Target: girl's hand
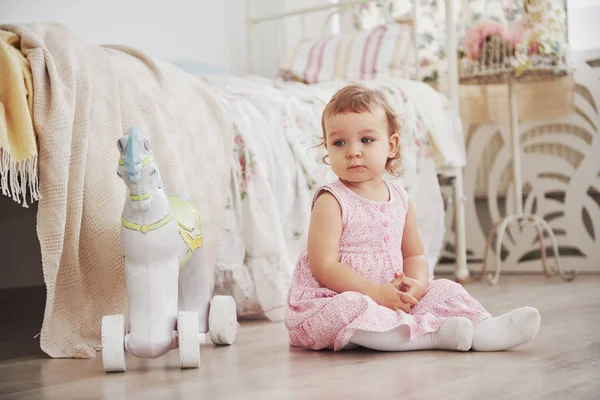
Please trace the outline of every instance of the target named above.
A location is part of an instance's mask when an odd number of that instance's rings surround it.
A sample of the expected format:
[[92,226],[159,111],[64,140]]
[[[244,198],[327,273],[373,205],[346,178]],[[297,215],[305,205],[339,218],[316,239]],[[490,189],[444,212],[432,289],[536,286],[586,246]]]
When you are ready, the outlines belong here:
[[391,282],[377,285],[375,291],[371,297],[378,304],[396,311],[400,309],[406,313],[410,313],[412,307],[418,304],[418,301],[410,294],[399,291],[394,284]]
[[427,285],[425,285],[422,281],[408,277],[403,273],[395,273],[395,277],[392,282],[397,289],[402,292],[409,294],[417,300],[420,300],[424,295],[427,289]]

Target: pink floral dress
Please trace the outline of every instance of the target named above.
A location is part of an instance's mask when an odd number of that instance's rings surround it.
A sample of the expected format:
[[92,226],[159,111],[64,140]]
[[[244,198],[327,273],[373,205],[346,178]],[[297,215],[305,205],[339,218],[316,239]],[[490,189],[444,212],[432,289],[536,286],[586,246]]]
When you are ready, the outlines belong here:
[[[285,323],[289,333],[290,345],[316,350],[331,349],[338,351],[347,345],[356,330],[384,332],[406,325],[412,341],[425,334],[437,331],[444,321],[451,317],[462,316],[469,318],[475,325],[491,315],[460,284],[445,279],[431,280],[424,296],[410,314],[389,309],[376,303],[368,296],[355,292],[337,293],[319,284],[311,274],[306,247],[297,262],[289,291],[285,312]],[[371,280],[380,283],[393,281],[395,272],[403,272],[403,260],[401,246],[408,203],[408,196],[402,187],[394,183],[388,183],[390,198],[387,202],[376,202],[360,196],[349,189],[341,181],[337,180],[331,184],[320,188],[314,198],[324,189],[333,194],[341,205],[343,226],[340,247],[340,262],[344,263]]]

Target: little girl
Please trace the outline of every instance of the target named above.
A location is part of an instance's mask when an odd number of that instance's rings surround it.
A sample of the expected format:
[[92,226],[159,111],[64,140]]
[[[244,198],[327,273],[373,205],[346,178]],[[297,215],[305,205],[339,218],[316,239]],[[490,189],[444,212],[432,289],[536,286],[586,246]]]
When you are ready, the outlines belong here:
[[530,341],[537,335],[541,317],[535,308],[523,307],[493,318],[460,284],[445,279],[429,280],[428,267],[418,229],[415,207],[401,186],[383,181],[384,171],[396,176],[400,159],[398,121],[382,92],[351,84],[333,95],[322,115],[323,141],[331,167],[339,179],[317,190],[313,203],[307,246],[299,258],[288,295],[285,318],[291,345],[315,350],[330,349],[337,351],[360,346],[381,351],[397,351],[435,349],[462,351],[496,351],[510,349]]

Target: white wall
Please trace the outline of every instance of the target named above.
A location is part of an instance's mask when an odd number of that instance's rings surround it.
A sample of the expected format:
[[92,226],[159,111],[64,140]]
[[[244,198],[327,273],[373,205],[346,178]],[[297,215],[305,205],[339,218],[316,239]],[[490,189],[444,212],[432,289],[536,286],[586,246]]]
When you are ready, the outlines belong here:
[[568,0],[568,14],[569,40],[573,51],[578,51],[594,49],[600,47],[598,39],[600,36],[600,25],[598,22],[600,19],[600,0]]
[[[154,57],[170,60],[185,59],[203,60],[233,74],[242,75],[247,73],[246,28],[247,4],[252,2],[252,9],[259,15],[278,13],[286,9],[303,7],[333,0],[0,0],[0,23],[18,23],[40,21],[53,21],[63,23],[83,39],[98,44],[123,44],[137,48]],[[285,44],[280,41],[283,35],[278,35],[290,22],[297,23],[297,19],[261,24],[256,31],[256,73],[272,76],[276,73],[278,61],[278,47]]]
[[246,67],[244,38],[245,0],[0,0],[0,23],[11,23],[41,21],[54,21],[63,23],[85,40],[99,44],[123,44],[135,47],[153,56],[163,59],[199,59],[213,64],[233,73],[245,73]]

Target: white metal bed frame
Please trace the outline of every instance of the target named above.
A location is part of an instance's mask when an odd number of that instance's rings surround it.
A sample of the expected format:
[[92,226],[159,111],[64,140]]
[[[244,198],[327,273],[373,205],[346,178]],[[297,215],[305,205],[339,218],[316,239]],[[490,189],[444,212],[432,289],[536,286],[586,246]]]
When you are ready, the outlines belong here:
[[[355,6],[376,2],[378,0],[343,0],[320,5],[265,15],[257,16],[253,14],[252,0],[248,0],[246,43],[248,68],[250,73],[254,73],[254,41],[255,27],[261,23],[293,17],[301,17],[301,24],[302,36],[305,37],[305,15],[329,11],[330,13],[326,21],[326,25],[330,21],[333,15],[356,11]],[[467,267],[466,238],[466,231],[464,205],[465,200],[463,182],[462,168],[444,167],[438,169],[438,173],[443,176],[452,179],[454,195],[453,201],[455,217],[456,253],[455,280],[460,283],[466,283],[469,278],[469,271]],[[446,43],[448,68],[447,73],[447,95],[460,115],[456,28],[452,29],[446,29]],[[445,22],[447,28],[456,26],[455,9],[455,0],[445,0],[446,17]],[[404,22],[412,24],[413,34],[413,43],[416,43],[416,34],[418,26],[417,9],[417,1],[411,0],[406,0],[412,3],[412,16]],[[419,76],[419,61],[417,45],[415,48],[415,79]]]

